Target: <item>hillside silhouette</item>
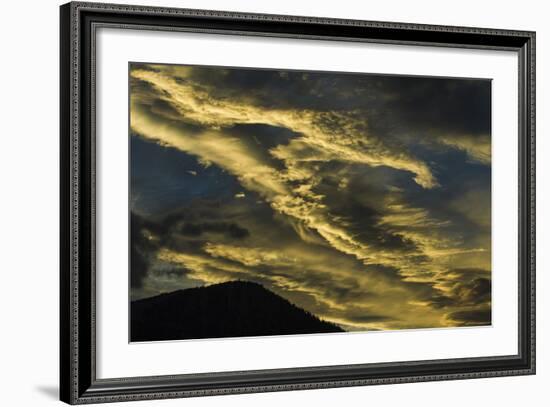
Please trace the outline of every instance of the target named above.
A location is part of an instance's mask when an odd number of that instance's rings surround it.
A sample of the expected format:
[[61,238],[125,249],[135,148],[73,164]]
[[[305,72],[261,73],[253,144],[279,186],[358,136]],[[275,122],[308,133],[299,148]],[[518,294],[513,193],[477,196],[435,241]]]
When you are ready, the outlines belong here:
[[154,297],[133,301],[131,305],[131,342],[166,340],[276,335],[345,332],[339,326],[322,320],[286,300],[256,283],[240,281],[234,281],[204,287],[192,288],[159,295]]

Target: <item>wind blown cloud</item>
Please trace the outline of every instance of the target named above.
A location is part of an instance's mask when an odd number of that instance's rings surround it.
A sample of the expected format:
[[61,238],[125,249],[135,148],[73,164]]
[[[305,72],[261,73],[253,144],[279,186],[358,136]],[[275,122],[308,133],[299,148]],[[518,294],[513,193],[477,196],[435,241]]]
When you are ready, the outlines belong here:
[[[437,155],[428,158],[431,150],[444,155],[448,149],[466,154],[466,159],[455,158],[461,166],[490,164],[490,138],[479,144],[475,136],[467,137],[438,128],[425,132],[434,139],[424,151],[399,129],[389,130],[390,122],[381,118],[374,106],[364,106],[364,95],[342,87],[340,97],[346,100],[346,109],[326,106],[294,107],[287,101],[283,104],[267,103],[259,89],[275,89],[291,80],[315,82],[297,71],[269,77],[268,83],[231,82],[231,69],[137,64],[131,68],[131,95],[130,120],[133,136],[159,148],[178,151],[183,156],[193,157],[198,166],[181,171],[181,178],[205,179],[201,175],[212,167],[239,185],[226,201],[215,200],[213,209],[197,198],[179,208],[155,214],[136,227],[156,245],[143,245],[138,250],[146,253],[150,269],[133,291],[140,296],[195,283],[207,284],[244,278],[261,283],[317,315],[351,329],[387,329],[484,324],[490,302],[486,282],[490,282],[490,232],[468,208],[468,197],[490,189],[490,185],[473,185],[459,197],[449,192],[446,174]],[[369,100],[392,100],[384,89],[364,85],[373,92]],[[225,77],[228,83],[224,89],[201,70],[206,69]],[[232,86],[250,88],[240,94],[228,89]],[[456,272],[457,267],[476,269],[475,273]],[[319,90],[315,97],[324,99]],[[182,269],[179,273],[165,271]]]

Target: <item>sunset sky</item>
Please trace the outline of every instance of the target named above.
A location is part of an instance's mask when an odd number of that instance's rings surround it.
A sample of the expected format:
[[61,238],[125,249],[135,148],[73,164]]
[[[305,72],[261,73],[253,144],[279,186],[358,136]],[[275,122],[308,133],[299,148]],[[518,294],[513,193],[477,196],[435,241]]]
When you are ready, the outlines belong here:
[[339,324],[346,330],[419,328],[491,324],[491,80],[411,77],[382,75],[131,63],[130,67],[131,271],[131,299],[138,299],[174,290],[234,280],[254,281],[323,319]]

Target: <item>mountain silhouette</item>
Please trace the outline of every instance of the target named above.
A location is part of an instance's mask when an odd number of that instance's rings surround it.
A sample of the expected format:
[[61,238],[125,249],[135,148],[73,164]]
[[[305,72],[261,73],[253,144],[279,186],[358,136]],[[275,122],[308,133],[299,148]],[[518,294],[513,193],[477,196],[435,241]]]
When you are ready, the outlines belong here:
[[233,281],[208,286],[175,291],[149,298],[133,301],[130,308],[131,318],[131,342],[166,340],[276,335],[345,332],[339,326],[322,320],[256,283],[241,281]]

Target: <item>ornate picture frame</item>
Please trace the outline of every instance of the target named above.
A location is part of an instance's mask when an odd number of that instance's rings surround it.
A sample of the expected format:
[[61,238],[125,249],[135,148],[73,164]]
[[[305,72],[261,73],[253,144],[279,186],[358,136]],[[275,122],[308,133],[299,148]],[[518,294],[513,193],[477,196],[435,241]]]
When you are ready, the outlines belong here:
[[[61,6],[60,71],[61,214],[60,271],[60,400],[70,404],[78,404],[321,388],[535,374],[535,32],[520,31],[289,16],[74,2]],[[98,160],[96,148],[96,30],[101,27],[115,27],[123,30],[162,31],[210,34],[227,34],[247,37],[321,40],[377,44],[506,51],[517,53],[519,63],[518,72],[518,146],[518,232],[518,353],[508,355],[405,361],[395,361],[338,365],[216,372],[104,378],[97,377],[96,304],[97,293],[96,278],[96,167]]]

